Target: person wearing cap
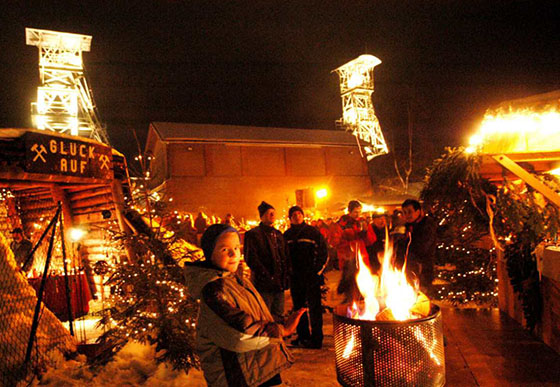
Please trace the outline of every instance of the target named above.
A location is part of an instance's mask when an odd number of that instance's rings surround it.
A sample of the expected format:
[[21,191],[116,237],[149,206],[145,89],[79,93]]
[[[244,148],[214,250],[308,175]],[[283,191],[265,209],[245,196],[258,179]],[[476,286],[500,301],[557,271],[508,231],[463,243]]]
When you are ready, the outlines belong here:
[[236,229],[224,224],[214,224],[207,229],[201,239],[201,246],[204,253],[204,260],[185,264],[185,282],[192,296],[199,300],[200,308],[197,323],[196,348],[204,375],[208,386],[274,386],[282,383],[280,372],[290,367],[294,361],[293,357],[283,341],[283,337],[291,334],[295,329],[305,309],[298,310],[288,317],[283,325],[275,322],[263,299],[250,281],[237,273],[241,258],[239,234]]
[[272,314],[278,321],[282,321],[284,313],[284,291],[289,288],[290,265],[288,253],[282,233],[273,227],[276,217],[274,206],[262,201],[258,208],[261,221],[258,226],[246,232],[244,238],[244,259],[251,271],[251,280],[265,301]]
[[351,200],[348,205],[348,214],[343,215],[338,222],[338,225],[341,230],[341,237],[340,242],[337,247],[337,253],[342,276],[337,288],[337,293],[345,295],[344,303],[351,302],[359,298],[359,292],[356,281],[357,265],[357,254],[360,254],[365,265],[369,266],[369,258],[366,247],[373,244],[376,240],[376,236],[371,226],[367,224],[361,216],[362,206],[360,202],[356,200]]
[[28,272],[32,266],[33,262],[33,258],[28,259],[30,253],[33,247],[32,242],[27,239],[24,234],[22,228],[18,227],[11,231],[13,240],[10,245],[12,251],[16,260],[18,266],[23,272]]
[[[291,260],[292,267],[291,286],[291,294],[295,310],[308,305],[309,312],[303,315],[297,327],[298,338],[291,344],[318,349],[322,347],[323,335],[323,326],[321,296],[321,286],[323,282],[323,274],[328,258],[328,249],[325,239],[318,229],[305,223],[303,210],[298,206],[294,206],[289,209],[290,228],[284,234]],[[311,332],[308,328],[311,324]]]

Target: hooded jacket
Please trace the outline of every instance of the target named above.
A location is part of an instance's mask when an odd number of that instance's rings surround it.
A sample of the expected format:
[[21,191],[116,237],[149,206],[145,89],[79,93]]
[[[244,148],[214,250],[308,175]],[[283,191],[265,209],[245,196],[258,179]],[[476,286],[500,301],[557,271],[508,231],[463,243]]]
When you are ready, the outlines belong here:
[[206,263],[185,265],[185,280],[190,292],[200,303],[200,307],[197,325],[197,348],[205,378],[209,386],[257,386],[267,381],[283,370],[289,368],[294,360],[283,341],[280,326],[275,323],[263,300],[251,282],[243,279],[232,273],[213,267]]

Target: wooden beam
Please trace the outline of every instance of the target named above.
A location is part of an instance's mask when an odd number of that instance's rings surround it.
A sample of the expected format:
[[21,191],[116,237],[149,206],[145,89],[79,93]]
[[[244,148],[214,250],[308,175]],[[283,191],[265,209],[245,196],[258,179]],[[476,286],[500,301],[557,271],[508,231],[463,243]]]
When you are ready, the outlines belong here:
[[498,155],[492,156],[494,160],[521,179],[526,183],[535,189],[543,195],[547,199],[558,207],[560,207],[560,196],[554,191],[530,173],[516,163],[507,156],[502,154],[503,155]]

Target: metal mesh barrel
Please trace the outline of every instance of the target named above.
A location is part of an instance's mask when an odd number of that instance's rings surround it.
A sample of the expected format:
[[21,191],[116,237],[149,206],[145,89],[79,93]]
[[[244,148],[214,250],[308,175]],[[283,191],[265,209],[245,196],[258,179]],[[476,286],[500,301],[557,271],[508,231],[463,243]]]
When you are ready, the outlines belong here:
[[[344,386],[443,386],[445,382],[445,367],[442,320],[441,312],[437,306],[432,306],[431,315],[425,318],[403,321],[372,321],[352,319],[341,315],[345,312],[345,308],[339,309],[334,315],[334,332],[337,378],[340,384]],[[354,348],[349,349],[351,340]]]

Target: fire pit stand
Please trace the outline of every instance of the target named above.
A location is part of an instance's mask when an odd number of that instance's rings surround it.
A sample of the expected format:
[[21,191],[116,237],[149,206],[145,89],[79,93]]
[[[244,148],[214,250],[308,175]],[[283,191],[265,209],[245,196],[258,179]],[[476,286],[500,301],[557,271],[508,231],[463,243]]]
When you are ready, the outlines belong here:
[[445,367],[442,318],[439,307],[433,305],[430,315],[425,318],[402,321],[375,321],[361,320],[345,317],[347,306],[339,306],[333,316],[337,379],[342,386],[443,386],[445,382]]

